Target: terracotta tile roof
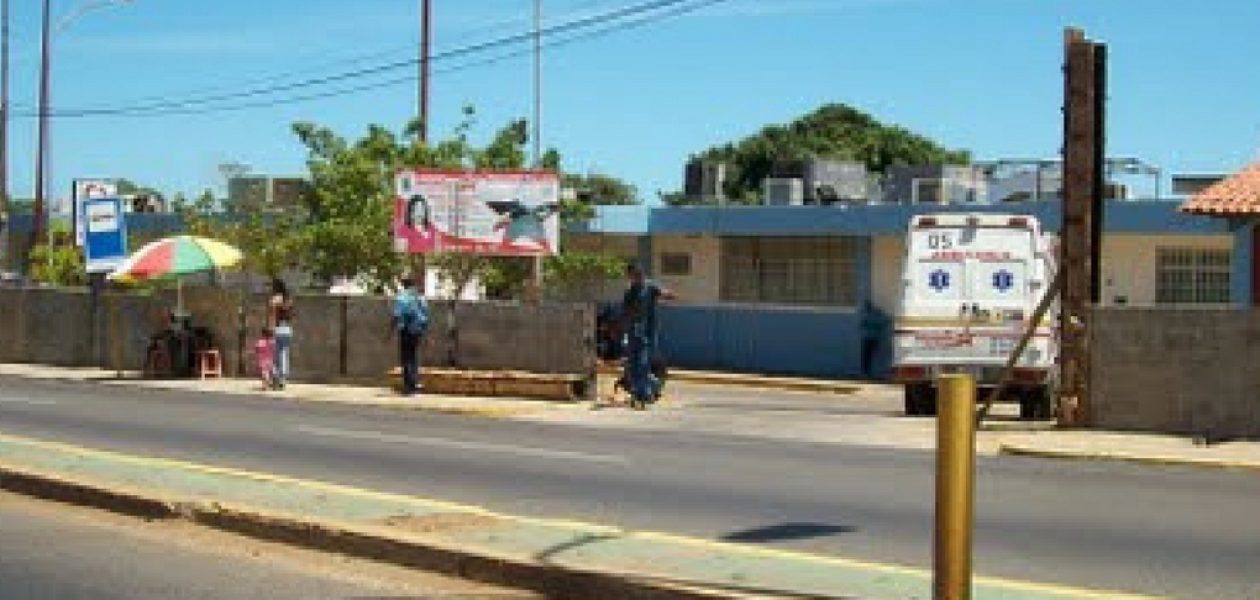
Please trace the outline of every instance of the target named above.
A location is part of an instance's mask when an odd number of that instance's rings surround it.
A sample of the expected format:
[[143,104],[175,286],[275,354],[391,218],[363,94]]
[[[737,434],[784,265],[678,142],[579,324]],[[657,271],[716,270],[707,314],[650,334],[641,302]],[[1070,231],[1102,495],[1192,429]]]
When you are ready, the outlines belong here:
[[1224,217],[1244,215],[1260,215],[1260,162],[1256,162],[1237,173],[1210,186],[1192,197],[1180,206],[1181,211],[1190,213]]

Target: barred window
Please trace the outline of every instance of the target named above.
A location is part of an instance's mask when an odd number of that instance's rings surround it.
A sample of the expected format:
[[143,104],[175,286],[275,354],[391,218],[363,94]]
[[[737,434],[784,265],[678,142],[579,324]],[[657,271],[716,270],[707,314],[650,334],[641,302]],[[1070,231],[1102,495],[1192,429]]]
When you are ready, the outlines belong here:
[[857,303],[857,278],[858,240],[851,237],[800,237],[732,238],[722,239],[722,256],[721,299],[725,302],[855,307]]
[[1230,302],[1231,276],[1231,250],[1176,247],[1157,248],[1156,304],[1225,304]]

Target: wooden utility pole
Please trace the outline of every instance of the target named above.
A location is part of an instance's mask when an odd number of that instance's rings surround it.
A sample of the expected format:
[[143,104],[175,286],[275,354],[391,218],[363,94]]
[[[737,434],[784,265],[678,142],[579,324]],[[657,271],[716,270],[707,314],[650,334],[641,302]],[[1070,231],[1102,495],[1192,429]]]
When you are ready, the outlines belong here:
[[51,0],[44,0],[42,14],[41,59],[39,73],[39,93],[37,115],[37,126],[38,130],[36,160],[34,211],[34,220],[28,249],[33,251],[43,238],[44,228],[46,224],[47,161],[48,157],[49,101],[49,88],[51,36]]
[[420,141],[427,144],[428,140],[429,122],[430,83],[431,71],[430,67],[431,59],[431,38],[432,0],[421,0],[421,38],[419,63],[418,116],[420,120],[419,136]]
[[1081,426],[1087,423],[1089,412],[1089,308],[1100,300],[1100,257],[1103,214],[1104,164],[1105,46],[1088,40],[1081,30],[1070,28],[1065,31],[1064,182],[1063,218],[1061,236],[1061,265],[1063,280],[1060,332],[1061,364],[1059,423],[1065,426]]
[[9,39],[10,33],[10,0],[0,0],[0,221],[7,215],[9,200],[9,151],[8,136],[10,117],[9,109],[10,105]]

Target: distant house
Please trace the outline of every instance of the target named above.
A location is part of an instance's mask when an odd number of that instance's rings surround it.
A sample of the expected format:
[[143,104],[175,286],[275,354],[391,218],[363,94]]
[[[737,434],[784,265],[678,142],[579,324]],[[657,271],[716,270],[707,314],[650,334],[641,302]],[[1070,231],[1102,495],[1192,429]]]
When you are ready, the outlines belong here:
[[1260,271],[1255,257],[1260,256],[1260,234],[1257,230],[1260,225],[1260,160],[1233,175],[1222,179],[1202,177],[1196,179],[1206,184],[1179,208],[1184,213],[1217,218],[1234,233],[1233,262],[1233,283],[1237,303],[1260,307]]

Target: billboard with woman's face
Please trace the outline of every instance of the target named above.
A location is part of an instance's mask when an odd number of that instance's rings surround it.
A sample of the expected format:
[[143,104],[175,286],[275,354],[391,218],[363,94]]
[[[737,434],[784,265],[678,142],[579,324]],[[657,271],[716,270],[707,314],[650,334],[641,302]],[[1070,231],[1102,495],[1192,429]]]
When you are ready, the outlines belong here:
[[555,173],[532,171],[461,171],[416,169],[398,172],[395,183],[394,239],[396,251],[412,253],[455,252],[510,256],[550,255],[558,252],[559,228],[559,178]]

